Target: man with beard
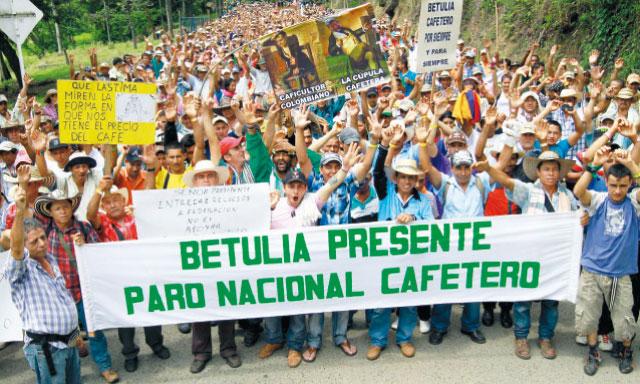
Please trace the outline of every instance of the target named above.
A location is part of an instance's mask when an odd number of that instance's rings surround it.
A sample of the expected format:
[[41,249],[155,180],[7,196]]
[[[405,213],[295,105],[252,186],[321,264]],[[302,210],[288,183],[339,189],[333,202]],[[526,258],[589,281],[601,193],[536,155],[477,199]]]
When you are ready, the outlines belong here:
[[352,67],[356,69],[377,69],[379,66],[375,59],[372,49],[363,42],[356,34],[353,30],[343,27],[336,19],[332,18],[325,22],[331,33],[329,39],[329,52],[330,56],[348,55]]

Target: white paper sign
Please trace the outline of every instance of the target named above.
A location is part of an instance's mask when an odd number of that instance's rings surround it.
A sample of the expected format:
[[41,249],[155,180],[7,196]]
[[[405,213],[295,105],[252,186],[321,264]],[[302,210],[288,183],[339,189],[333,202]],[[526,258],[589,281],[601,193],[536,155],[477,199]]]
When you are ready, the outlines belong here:
[[0,253],[0,342],[19,341],[23,341],[22,324],[18,311],[11,298],[11,291],[9,283],[7,280],[2,278],[2,271],[7,260],[10,256],[9,252]]
[[459,37],[462,14],[463,0],[448,1],[430,0],[422,0],[417,37],[418,41],[417,48],[417,69],[419,73],[424,73],[453,68],[456,64],[456,45]]
[[267,231],[270,227],[269,185],[266,183],[196,188],[156,190],[133,191],[133,197],[138,235],[139,239],[163,237],[174,237],[228,233],[242,233],[250,231]]
[[155,121],[156,101],[154,95],[146,94],[122,93],[116,93],[116,121],[123,122],[151,122]]

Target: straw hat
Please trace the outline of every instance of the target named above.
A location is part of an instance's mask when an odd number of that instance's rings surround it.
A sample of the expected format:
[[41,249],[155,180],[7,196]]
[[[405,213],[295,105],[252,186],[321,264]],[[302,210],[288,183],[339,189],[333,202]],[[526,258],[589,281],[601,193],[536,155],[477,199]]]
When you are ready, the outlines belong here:
[[526,175],[530,180],[534,181],[538,179],[537,170],[540,163],[547,161],[554,161],[558,163],[560,167],[560,179],[563,179],[571,169],[575,163],[573,160],[561,159],[557,153],[552,151],[546,151],[541,153],[538,157],[526,157],[524,161],[524,171]]
[[223,166],[216,166],[212,161],[208,160],[202,160],[197,162],[195,166],[190,170],[185,172],[183,176],[183,182],[189,187],[193,187],[193,180],[195,175],[206,172],[216,172],[218,176],[218,185],[224,185],[229,177],[229,171],[227,167]]
[[398,159],[392,167],[396,174],[399,173],[412,176],[417,176],[422,175],[425,173],[417,167],[417,163],[414,159],[406,158]]
[[72,212],[76,211],[80,203],[81,197],[82,196],[80,193],[72,197],[68,197],[62,190],[56,190],[47,195],[41,196],[36,199],[34,205],[34,210],[39,214],[48,218],[52,218],[51,211],[50,211],[52,203],[58,201],[63,201],[65,200],[70,202],[72,207]]

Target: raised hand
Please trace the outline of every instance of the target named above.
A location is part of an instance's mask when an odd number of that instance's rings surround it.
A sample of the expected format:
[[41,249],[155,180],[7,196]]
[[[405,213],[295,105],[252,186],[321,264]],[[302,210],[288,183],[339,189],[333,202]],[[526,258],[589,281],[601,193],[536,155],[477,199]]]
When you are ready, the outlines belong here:
[[615,60],[614,67],[615,69],[619,71],[620,70],[624,67],[624,59],[622,58],[618,58]]
[[17,174],[18,184],[22,187],[26,189],[26,187],[30,180],[31,174],[31,166],[29,165],[24,164],[19,166],[17,170]]
[[350,144],[348,149],[343,158],[343,163],[342,168],[346,171],[350,170],[353,166],[359,162],[362,157],[362,154],[359,154],[359,144],[354,142]]
[[302,129],[311,123],[309,119],[309,113],[310,115],[309,107],[307,106],[302,106],[298,111],[299,113],[294,116],[294,125],[296,129]]
[[557,45],[553,45],[550,50],[550,56],[555,56],[557,54],[559,46],[556,44]]
[[538,140],[542,143],[546,143],[549,129],[549,126],[547,122],[543,120],[541,120],[536,124],[535,129],[535,133]]
[[269,197],[270,202],[270,206],[272,210],[275,209],[276,206],[280,199],[280,193],[277,191],[275,190],[270,192]]
[[33,148],[36,152],[40,152],[45,150],[46,148],[46,138],[45,134],[40,131],[36,129],[32,129],[30,133],[30,136],[31,144]]
[[18,212],[24,212],[26,209],[27,205],[26,192],[25,188],[21,187],[18,187],[15,193],[14,199],[16,206]]
[[393,128],[393,133],[392,144],[398,146],[402,145],[404,142],[404,135],[405,131],[404,124],[400,121],[396,120],[391,123],[391,127]]
[[589,63],[591,66],[595,66],[597,64],[600,53],[597,49],[593,49],[595,50],[592,50],[589,56]]
[[590,70],[590,74],[593,81],[597,81],[601,80],[604,74],[604,68],[600,67],[602,66],[592,66],[592,68]]
[[98,185],[98,189],[108,194],[110,191],[113,184],[113,179],[109,176],[103,176],[103,178],[99,181]]
[[367,116],[367,121],[368,125],[370,128],[370,134],[373,141],[377,141],[381,140],[382,130],[382,126],[375,116],[371,115],[372,116]]
[[603,86],[601,82],[592,82],[589,86],[589,92],[590,98],[595,100],[599,97],[602,92],[603,88]]
[[381,144],[384,146],[388,146],[392,139],[394,134],[393,128],[392,127],[389,127],[382,129],[381,136],[382,134],[381,140]]
[[471,169],[477,172],[477,173],[486,172],[490,169],[490,166],[487,160],[484,161],[476,162],[472,165]]
[[628,120],[623,118],[618,118],[617,123],[618,132],[622,135],[628,138],[633,142],[635,143],[637,139],[638,136],[636,130],[633,125]]
[[608,146],[604,146],[599,149],[598,150],[595,155],[592,164],[596,166],[600,166],[604,164],[609,158],[611,154],[611,148]]

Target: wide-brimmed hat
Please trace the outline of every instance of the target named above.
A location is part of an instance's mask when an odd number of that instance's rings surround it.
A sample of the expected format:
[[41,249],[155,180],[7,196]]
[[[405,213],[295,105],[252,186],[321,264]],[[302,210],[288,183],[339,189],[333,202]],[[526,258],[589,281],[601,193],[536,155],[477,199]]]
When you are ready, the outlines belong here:
[[541,153],[538,157],[526,157],[524,161],[524,171],[526,175],[530,180],[534,181],[538,179],[537,171],[539,164],[546,161],[554,161],[558,163],[560,167],[560,179],[563,179],[571,169],[575,162],[572,160],[562,159],[556,152],[550,151],[546,151]]
[[16,129],[23,128],[24,128],[24,124],[16,120],[8,120],[4,125],[0,126],[0,130]]
[[110,188],[109,194],[117,194],[123,197],[126,203],[129,199],[129,194],[128,189],[124,187],[120,188],[114,185],[112,185],[111,190]]
[[397,174],[398,173],[414,176],[424,175],[424,172],[418,168],[417,163],[414,159],[406,158],[399,158],[392,167],[393,171]]
[[68,197],[62,190],[56,190],[47,195],[41,196],[36,199],[34,203],[34,210],[39,214],[48,218],[52,218],[50,210],[52,203],[58,201],[63,201],[65,200],[70,202],[72,207],[72,212],[75,212],[78,207],[80,203],[81,197],[81,192],[72,197]]
[[295,148],[287,139],[281,138],[283,139],[275,140],[271,151],[274,155],[279,152],[285,152],[289,154],[290,155],[295,155]]
[[65,166],[64,169],[65,172],[69,172],[73,166],[80,164],[88,164],[89,168],[93,168],[97,165],[96,160],[86,155],[82,152],[75,152],[70,156],[69,160]]
[[44,100],[47,103],[49,103],[51,98],[53,95],[57,95],[57,90],[55,89],[50,89],[46,92]]
[[225,166],[219,166],[215,165],[212,161],[208,160],[199,160],[193,168],[185,172],[183,176],[183,182],[189,187],[193,187],[193,180],[195,175],[206,172],[213,172],[217,173],[218,177],[218,185],[224,185],[229,177],[229,169]]
[[626,80],[628,84],[639,83],[640,83],[640,75],[636,73],[633,73],[629,74]]
[[628,88],[623,88],[617,93],[616,98],[621,99],[632,99],[634,96],[634,94],[632,90]]
[[520,98],[518,102],[523,103],[526,99],[530,97],[534,98],[540,108],[540,99],[538,94],[532,91],[528,91],[524,93],[523,93]]
[[566,88],[562,90],[559,97],[562,99],[573,97],[577,99],[578,95],[575,89],[571,88]]

